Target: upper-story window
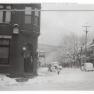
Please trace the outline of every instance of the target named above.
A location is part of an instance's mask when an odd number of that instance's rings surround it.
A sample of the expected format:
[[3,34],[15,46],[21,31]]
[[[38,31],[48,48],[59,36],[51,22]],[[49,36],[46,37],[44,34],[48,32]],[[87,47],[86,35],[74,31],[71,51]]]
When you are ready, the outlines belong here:
[[25,7],[25,24],[31,24],[31,21],[32,9],[31,7]]
[[[6,11],[6,13],[5,22],[9,23],[11,20],[11,11]],[[11,6],[6,6],[6,9],[10,10],[11,8]]]
[[8,23],[11,21],[11,11],[1,11],[5,9],[6,10],[10,10],[11,8],[11,6],[9,5],[0,5],[0,11],[1,9],[0,14],[0,23],[5,23],[3,22]]
[[39,17],[39,11],[36,7],[35,10],[35,16]]
[[36,7],[35,9],[34,16],[34,25],[38,26],[39,24],[39,11]]
[[[4,22],[3,21],[3,11],[0,11],[0,23]],[[0,10],[4,8],[2,7],[4,6],[0,5]]]

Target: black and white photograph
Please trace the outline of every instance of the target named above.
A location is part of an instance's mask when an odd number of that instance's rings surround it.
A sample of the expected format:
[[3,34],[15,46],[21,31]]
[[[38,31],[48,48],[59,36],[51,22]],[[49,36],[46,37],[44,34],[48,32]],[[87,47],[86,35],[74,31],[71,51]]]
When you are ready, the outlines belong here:
[[94,91],[94,4],[89,4],[67,3],[61,3],[55,2],[51,3],[45,2],[41,2],[37,3],[0,3],[0,91],[15,91],[24,90],[29,91],[47,90],[49,91],[54,90],[71,91],[69,90],[80,91]]

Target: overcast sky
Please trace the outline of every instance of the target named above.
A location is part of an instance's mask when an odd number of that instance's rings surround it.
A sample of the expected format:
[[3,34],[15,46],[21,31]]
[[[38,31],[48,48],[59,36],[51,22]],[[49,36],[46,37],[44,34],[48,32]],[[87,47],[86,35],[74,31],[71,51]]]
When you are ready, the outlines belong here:
[[[44,11],[42,12],[41,13],[41,31],[40,29],[41,34],[39,38],[39,43],[53,45],[59,45],[61,43],[62,39],[62,37],[68,34],[71,34],[73,32],[78,35],[81,36],[84,34],[85,34],[83,30],[84,30],[86,29],[81,26],[87,25],[92,26],[87,29],[91,32],[88,33],[89,36],[93,36],[94,28],[94,10],[93,12],[83,11]],[[56,10],[80,10],[78,9],[83,10],[94,9],[94,5],[84,5],[70,4],[66,3],[68,4],[55,3],[51,4],[50,2],[49,4],[45,3],[47,4],[42,4],[42,9],[51,10],[51,9]]]

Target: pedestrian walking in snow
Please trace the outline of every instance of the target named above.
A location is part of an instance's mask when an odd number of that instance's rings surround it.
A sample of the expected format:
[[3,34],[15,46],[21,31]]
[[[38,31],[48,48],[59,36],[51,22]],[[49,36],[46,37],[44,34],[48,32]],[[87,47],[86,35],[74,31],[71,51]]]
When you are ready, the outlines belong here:
[[59,75],[62,69],[62,67],[61,66],[57,66],[57,74]]

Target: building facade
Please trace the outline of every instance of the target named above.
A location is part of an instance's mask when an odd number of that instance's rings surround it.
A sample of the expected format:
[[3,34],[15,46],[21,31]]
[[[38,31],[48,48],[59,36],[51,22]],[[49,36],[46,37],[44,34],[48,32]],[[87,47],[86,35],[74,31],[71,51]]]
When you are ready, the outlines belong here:
[[40,11],[37,11],[41,9],[41,5],[39,4],[0,4],[0,73],[13,74],[22,74],[26,73],[36,74],[37,66],[37,51],[38,37],[40,33]]

